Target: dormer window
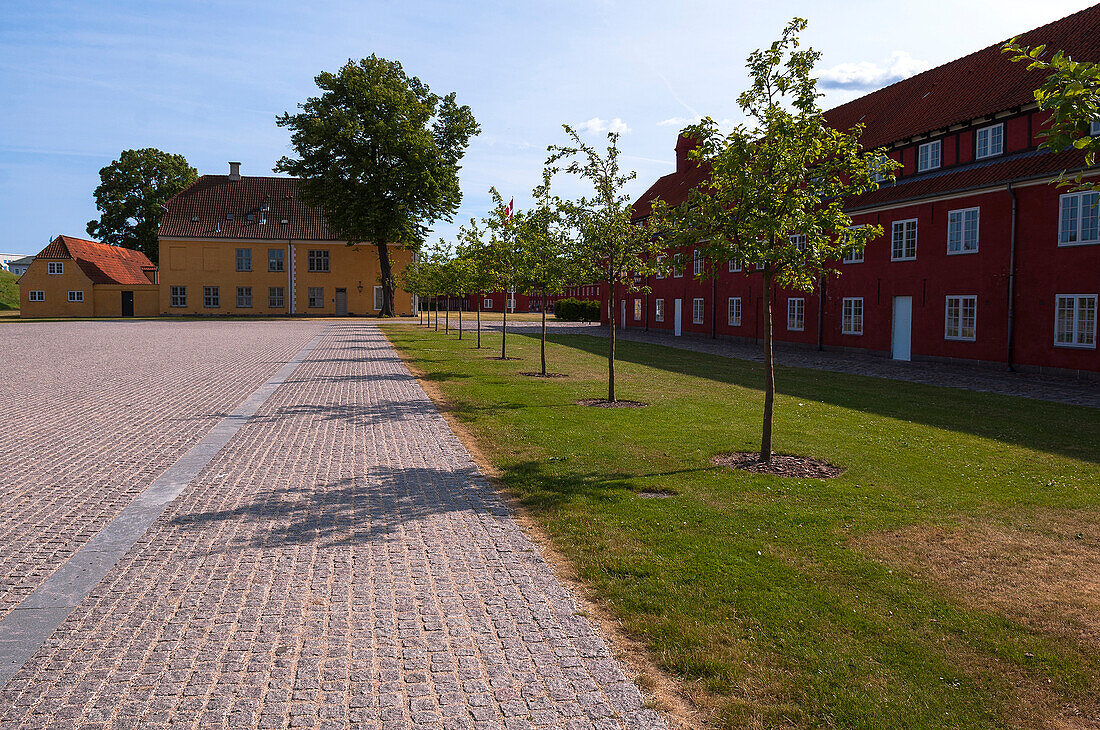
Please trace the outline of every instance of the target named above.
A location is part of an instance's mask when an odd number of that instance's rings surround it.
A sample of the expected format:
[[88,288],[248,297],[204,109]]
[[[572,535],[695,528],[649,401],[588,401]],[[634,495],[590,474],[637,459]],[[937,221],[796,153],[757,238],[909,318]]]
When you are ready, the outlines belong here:
[[978,130],[976,136],[976,159],[981,159],[1002,154],[1003,150],[1003,123],[998,123]]
[[941,166],[941,141],[937,140],[923,144],[919,146],[918,150],[917,171],[922,172],[937,169]]

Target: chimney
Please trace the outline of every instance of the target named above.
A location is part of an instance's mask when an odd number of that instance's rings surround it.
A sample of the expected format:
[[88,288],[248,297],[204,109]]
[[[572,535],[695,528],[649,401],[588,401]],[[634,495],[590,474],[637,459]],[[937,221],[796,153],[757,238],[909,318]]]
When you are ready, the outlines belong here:
[[699,163],[697,161],[689,159],[688,155],[690,151],[698,147],[700,143],[698,139],[679,134],[675,148],[676,160],[676,172],[682,173]]
[[230,170],[228,178],[231,181],[238,181],[241,179],[240,168],[241,162],[232,162],[232,160],[229,164]]

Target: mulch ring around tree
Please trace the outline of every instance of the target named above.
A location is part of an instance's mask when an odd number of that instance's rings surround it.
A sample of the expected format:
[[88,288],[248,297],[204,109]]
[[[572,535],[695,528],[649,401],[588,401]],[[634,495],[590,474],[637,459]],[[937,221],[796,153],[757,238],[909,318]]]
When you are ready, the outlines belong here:
[[521,372],[520,375],[537,378],[562,378],[569,376],[566,374],[549,372],[545,373],[535,372]]
[[648,404],[641,402],[629,400],[621,400],[609,401],[603,398],[592,398],[588,399],[575,400],[575,404],[585,406],[608,408],[642,408],[647,406]]
[[773,453],[770,463],[761,462],[759,452],[737,452],[715,456],[712,460],[713,464],[755,473],[759,473],[782,477],[826,479],[836,477],[843,473],[844,469],[820,460],[807,457]]
[[514,361],[521,360],[524,358],[516,357],[507,357],[493,356],[485,358],[490,360],[505,361]]

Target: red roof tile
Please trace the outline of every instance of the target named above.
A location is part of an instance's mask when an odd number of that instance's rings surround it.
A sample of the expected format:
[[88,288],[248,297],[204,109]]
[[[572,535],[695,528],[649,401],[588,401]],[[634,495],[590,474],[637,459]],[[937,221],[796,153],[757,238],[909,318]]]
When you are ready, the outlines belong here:
[[676,206],[684,202],[687,198],[689,191],[704,181],[707,177],[706,168],[695,164],[690,164],[682,171],[673,172],[658,179],[633,205],[632,219],[636,220],[650,215],[652,203],[657,199],[661,199],[671,206]]
[[[1001,52],[1004,41],[870,93],[826,112],[826,119],[836,128],[846,130],[861,122],[867,127],[862,140],[864,148],[870,149],[980,118],[999,112],[1034,103],[1034,92],[1045,76],[1038,70],[1029,72],[1025,63],[1010,63],[1010,56]],[[1020,43],[1031,46],[1045,44],[1052,50],[1062,50],[1081,60],[1100,60],[1100,4],[1064,18],[1020,35]]]
[[[298,178],[283,177],[242,176],[240,180],[231,181],[227,175],[203,175],[194,183],[167,201],[158,232],[161,238],[182,237],[300,240],[324,241],[337,240],[330,231],[320,210],[298,200]],[[260,210],[266,202],[268,211]]]
[[155,265],[142,253],[138,251],[73,237],[59,235],[35,258],[50,259],[74,259],[85,274],[96,284],[147,285],[152,283],[150,278],[143,272],[155,270]]

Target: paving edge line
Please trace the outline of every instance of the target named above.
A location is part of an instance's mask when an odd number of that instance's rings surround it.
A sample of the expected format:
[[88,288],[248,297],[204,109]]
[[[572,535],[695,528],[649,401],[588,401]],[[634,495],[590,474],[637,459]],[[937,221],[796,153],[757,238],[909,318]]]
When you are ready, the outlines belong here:
[[4,686],[49,638],[63,622],[199,473],[303,362],[332,328],[328,324],[288,362],[211,429],[202,439],[174,463],[18,605],[0,620],[0,689]]

